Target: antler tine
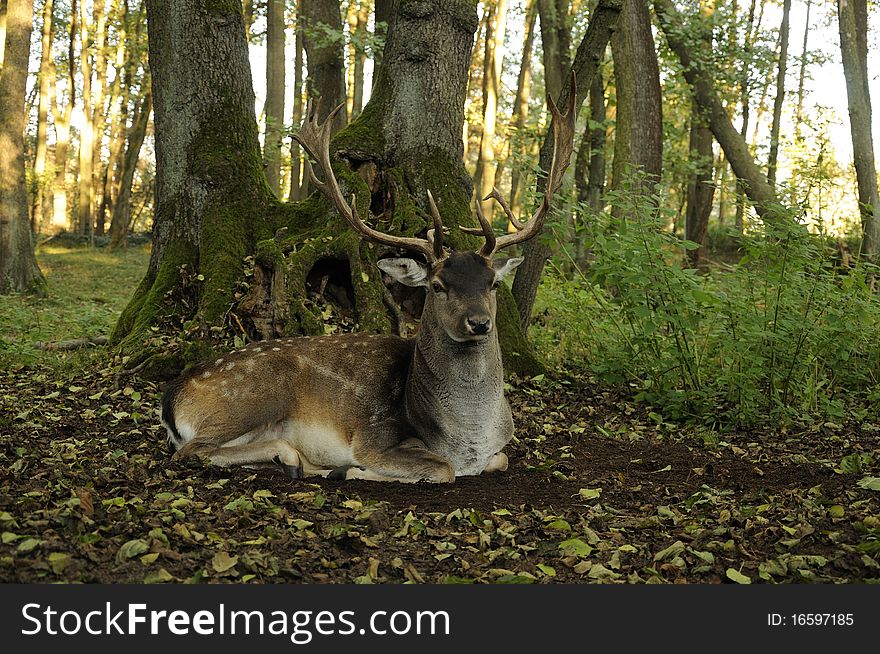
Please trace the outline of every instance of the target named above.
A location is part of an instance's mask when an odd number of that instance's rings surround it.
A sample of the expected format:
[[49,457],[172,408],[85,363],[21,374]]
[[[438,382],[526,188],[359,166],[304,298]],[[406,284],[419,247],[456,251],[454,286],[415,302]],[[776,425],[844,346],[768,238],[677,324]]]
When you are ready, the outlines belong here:
[[541,231],[547,214],[551,206],[553,196],[560,186],[563,175],[569,164],[572,153],[576,116],[575,108],[576,88],[576,77],[572,71],[568,101],[565,114],[561,114],[551,96],[546,99],[552,118],[551,123],[552,127],[553,149],[550,168],[546,182],[544,197],[530,220],[517,232],[498,237],[493,253],[535,237]]
[[[352,229],[364,237],[382,245],[405,249],[423,254],[430,264],[439,259],[435,246],[427,239],[394,236],[372,229],[359,217],[356,208],[356,196],[352,195],[351,203],[347,202],[343,196],[331,164],[329,151],[331,135],[332,121],[346,104],[341,102],[322,122],[318,118],[320,101],[310,102],[307,106],[306,118],[302,127],[292,136],[315,162],[324,180],[318,180],[310,164],[308,169],[310,178],[315,187],[330,200]],[[440,250],[442,255],[442,239]]]
[[508,203],[501,195],[496,187],[493,187],[492,192],[485,197],[484,200],[494,198],[502,208],[511,224],[513,225],[515,229],[520,230],[524,229],[525,225],[514,215]]
[[492,255],[495,250],[496,244],[496,238],[491,223],[485,216],[482,210],[481,201],[476,202],[476,214],[481,227],[481,231],[472,233],[480,233],[485,237],[485,242],[477,253],[487,258]]
[[444,240],[442,219],[433,197],[431,191],[427,189],[427,196],[433,223],[433,229],[428,230],[428,241],[432,244],[434,256],[436,260],[442,259],[444,255],[443,248],[443,244]]

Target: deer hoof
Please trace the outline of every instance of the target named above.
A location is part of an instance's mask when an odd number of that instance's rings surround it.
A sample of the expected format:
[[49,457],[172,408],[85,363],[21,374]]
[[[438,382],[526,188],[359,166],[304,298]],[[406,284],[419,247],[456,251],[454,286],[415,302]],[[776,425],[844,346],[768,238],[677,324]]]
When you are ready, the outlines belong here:
[[347,466],[340,466],[330,471],[330,472],[326,477],[331,480],[339,481],[347,479],[348,471],[353,468],[358,467],[349,465]]

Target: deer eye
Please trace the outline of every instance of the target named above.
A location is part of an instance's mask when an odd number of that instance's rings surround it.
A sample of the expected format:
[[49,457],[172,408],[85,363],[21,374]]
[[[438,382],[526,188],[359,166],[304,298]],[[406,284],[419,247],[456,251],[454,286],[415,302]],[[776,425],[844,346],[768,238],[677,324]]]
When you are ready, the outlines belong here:
[[440,282],[436,281],[434,281],[431,285],[432,290],[436,293],[446,292],[444,287]]
[[500,283],[499,281],[495,281],[491,286],[491,290],[495,291],[496,290],[497,290],[500,285]]

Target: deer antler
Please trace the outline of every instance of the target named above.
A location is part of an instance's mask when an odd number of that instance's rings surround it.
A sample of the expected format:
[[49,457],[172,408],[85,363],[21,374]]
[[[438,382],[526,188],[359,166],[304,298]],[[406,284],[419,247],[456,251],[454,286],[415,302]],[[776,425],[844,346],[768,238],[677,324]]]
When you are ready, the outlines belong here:
[[566,112],[561,114],[550,96],[546,99],[552,118],[553,153],[549,172],[547,176],[544,197],[531,219],[527,223],[523,223],[514,216],[509,206],[495,188],[484,199],[494,198],[501,206],[511,223],[518,231],[495,238],[482,212],[477,202],[477,216],[482,228],[462,228],[465,232],[473,234],[483,234],[486,238],[486,242],[478,252],[485,257],[490,257],[500,250],[533,238],[541,231],[554,195],[561,183],[563,175],[569,164],[572,153],[576,116],[575,110],[576,86],[575,75],[572,71],[570,90]]
[[314,102],[310,100],[307,106],[306,117],[301,128],[292,136],[316,163],[324,181],[318,180],[310,163],[307,167],[311,183],[332,202],[337,210],[354,230],[362,236],[382,245],[410,250],[424,255],[429,263],[434,263],[444,257],[443,244],[443,227],[439,212],[430,194],[428,196],[434,228],[429,231],[428,239],[394,236],[375,230],[367,225],[358,215],[355,202],[357,198],[353,195],[350,203],[344,198],[331,165],[329,152],[332,122],[334,118],[345,105],[343,102],[330,112],[323,122],[318,120],[320,101]]

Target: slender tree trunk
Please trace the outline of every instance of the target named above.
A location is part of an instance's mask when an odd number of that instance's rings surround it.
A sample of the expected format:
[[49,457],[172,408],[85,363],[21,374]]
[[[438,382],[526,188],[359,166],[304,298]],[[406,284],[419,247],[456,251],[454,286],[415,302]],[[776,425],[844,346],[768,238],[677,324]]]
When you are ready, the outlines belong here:
[[589,174],[586,201],[594,213],[600,212],[602,208],[602,200],[604,191],[606,172],[606,161],[605,152],[607,137],[605,92],[601,69],[597,71],[590,89],[590,110],[591,120],[594,124],[590,132],[590,153]]
[[[536,0],[528,0],[526,12],[525,35],[523,49],[523,57],[518,78],[511,123],[513,128],[513,133],[509,141],[512,157],[515,143],[518,147],[517,152],[521,157],[524,150],[523,144],[524,138],[523,132],[528,114],[528,103],[531,86],[531,61],[535,35],[535,26],[537,15],[537,5]],[[511,168],[511,178],[510,205],[515,214],[519,214],[521,210],[521,200],[522,196],[521,175],[522,164],[514,157],[514,162]],[[508,230],[514,229],[513,224],[508,224]]]
[[[601,72],[597,70],[589,93],[590,119],[586,125],[576,159],[574,175],[579,203],[587,205],[594,214],[600,213],[605,179],[605,148],[606,140],[604,87]],[[583,270],[586,266],[587,253],[583,236],[575,232],[575,264]]]
[[756,164],[745,141],[732,124],[726,109],[715,91],[712,79],[697,60],[693,60],[687,47],[682,39],[682,19],[670,0],[654,0],[655,11],[670,48],[680,60],[685,78],[691,88],[697,103],[705,113],[709,127],[722,149],[735,174],[744,182],[746,192],[759,215],[767,221],[778,220],[780,204],[774,190]]
[[2,68],[4,60],[7,25],[7,0],[0,0],[0,70]]
[[[705,269],[704,246],[714,196],[712,135],[706,124],[703,107],[692,101],[689,147],[690,166],[693,171],[688,182],[685,221],[685,238],[701,246],[687,252],[689,263],[694,269]],[[715,6],[704,0],[700,4],[699,20],[695,23],[702,48],[712,50],[712,27],[710,22]]]
[[645,174],[647,186],[639,191],[652,194],[654,184],[659,181],[662,167],[662,108],[659,69],[651,28],[651,18],[646,0],[624,0],[618,27],[611,39],[617,97],[617,109],[612,170],[612,189],[621,188],[630,170],[639,170]]
[[554,98],[558,98],[564,85],[567,81],[565,78],[571,66],[571,46],[570,25],[568,25],[569,11],[569,0],[537,0],[541,31],[546,94]]
[[867,38],[867,0],[838,0],[837,7],[842,59],[846,82],[854,163],[856,171],[859,204],[863,230],[861,254],[870,261],[877,262],[880,254],[880,195],[878,189],[876,168],[872,134],[872,112],[869,88],[869,72],[867,66],[868,43]]
[[728,198],[728,187],[727,183],[728,171],[728,166],[722,150],[719,154],[718,159],[718,165],[720,169],[720,174],[718,182],[718,191],[719,195],[718,210],[718,221],[719,227],[724,225],[726,221]]
[[[297,12],[295,34],[294,83],[292,114],[293,126],[301,125],[303,116],[303,104],[302,100],[303,80],[303,53],[302,18],[300,9],[302,0],[297,0]],[[307,179],[303,173],[303,154],[295,141],[291,141],[291,177],[288,201],[293,202],[303,198]]]
[[367,51],[363,43],[366,39],[369,16],[369,3],[365,0],[359,0],[355,33],[358,39],[358,46],[354,55],[353,84],[353,104],[351,114],[353,118],[360,114],[363,108],[364,98],[365,69],[367,57]]
[[94,213],[93,223],[90,227],[90,234],[103,235],[107,215],[102,211],[105,206],[103,196],[98,197],[104,186],[95,182],[104,179],[102,155],[105,132],[105,106],[107,90],[107,74],[108,62],[110,58],[107,46],[108,40],[108,24],[105,0],[95,0],[93,11],[95,26],[95,76],[93,110],[94,139],[93,144],[93,178],[92,182],[93,194],[92,206]]
[[[475,199],[476,203],[491,193],[494,186],[496,165],[495,144],[496,122],[504,52],[504,38],[506,23],[507,0],[495,0],[487,9],[491,12],[488,17],[484,64],[482,128],[479,156],[473,182],[478,195]],[[493,200],[482,202],[482,212],[491,219],[494,204]]]
[[247,42],[250,43],[252,38],[251,30],[256,17],[256,12],[255,3],[260,0],[242,0],[242,12],[244,19],[245,33]]
[[[65,228],[71,225],[75,225],[75,221],[68,219],[68,200],[67,178],[71,120],[76,96],[75,76],[76,72],[75,47],[78,32],[77,13],[77,0],[71,0],[71,7],[68,48],[67,89],[67,99],[62,110],[58,109],[55,102],[52,107],[56,136],[55,159],[55,177],[53,183],[53,216],[52,223],[54,228]],[[50,79],[54,82],[56,77],[53,64],[53,69]],[[59,93],[52,93],[53,97],[60,97]]]
[[141,106],[137,109],[129,135],[123,163],[118,196],[113,208],[110,229],[110,247],[114,248],[126,245],[131,215],[131,193],[134,176],[137,166],[141,148],[146,134],[150,114],[152,110],[152,94],[148,87]]
[[[749,75],[752,64],[752,56],[754,36],[754,23],[756,4],[756,0],[751,0],[747,21],[743,48],[744,54],[740,72],[740,95],[742,122],[740,132],[743,139],[747,138],[750,116],[750,94]],[[737,196],[735,220],[735,227],[739,233],[743,234],[743,223],[745,204],[745,190],[737,177]],[[762,0],[761,10],[763,15],[764,0]]]
[[713,158],[711,131],[705,126],[701,108],[694,103],[691,116],[689,147],[692,167],[694,171],[689,180],[687,192],[687,202],[685,218],[685,238],[697,244],[701,247],[687,251],[690,266],[697,269],[705,269],[704,247],[715,189],[712,176]]
[[35,234],[43,230],[48,207],[51,203],[51,189],[46,178],[48,118],[52,98],[50,94],[51,88],[50,82],[52,55],[53,17],[53,0],[45,0],[43,11],[43,19],[41,45],[41,56],[39,76],[39,98],[36,143],[33,172],[33,182],[35,189],[31,214],[31,221]]
[[[600,0],[591,16],[587,30],[578,48],[571,70],[576,76],[577,90],[574,110],[579,111],[588,93],[621,12],[621,0]],[[537,237],[526,242],[523,251],[524,261],[517,269],[512,289],[519,313],[521,330],[527,331],[533,305],[545,263],[550,254],[548,246]],[[552,138],[547,137],[541,147],[539,161],[541,170],[548,171],[552,156]],[[571,91],[570,77],[560,92],[558,106],[565,106]],[[543,193],[546,176],[540,176],[537,183],[538,195]],[[552,134],[552,126],[547,134]]]
[[776,182],[780,129],[785,90],[785,78],[787,70],[787,64],[791,0],[783,0],[783,16],[780,28],[780,49],[776,89],[776,96],[774,101],[773,118],[771,127],[770,148],[768,160],[768,183],[775,188]]
[[803,109],[804,91],[807,59],[808,53],[808,40],[810,28],[810,17],[812,0],[807,0],[804,34],[800,61],[795,122],[795,142],[799,144],[802,140],[801,131],[803,120]]
[[30,39],[33,27],[33,0],[8,0],[6,19],[5,59],[0,77],[0,293],[21,292],[45,294],[45,282],[35,259],[28,213],[28,201],[24,153],[25,111]]
[[[338,3],[324,0],[301,0],[304,46],[308,60],[308,77],[307,82],[308,98],[321,98],[321,117],[328,115],[335,107],[346,100],[345,81],[345,72],[341,45],[328,42],[321,32],[323,28],[342,32],[342,20]],[[334,122],[334,130],[338,130],[346,124],[346,115],[340,111]]]
[[87,10],[87,4],[84,0],[80,6],[80,36],[81,54],[80,63],[83,82],[82,88],[83,92],[83,120],[80,137],[78,194],[77,217],[77,229],[80,234],[91,235],[93,227],[93,219],[92,208],[94,199],[93,176],[94,136],[92,94],[92,69],[89,54],[92,50],[90,40],[89,18]]
[[281,176],[281,148],[284,123],[285,79],[285,0],[267,0],[266,77],[265,125],[263,157],[267,182],[275,195],[280,196]]

